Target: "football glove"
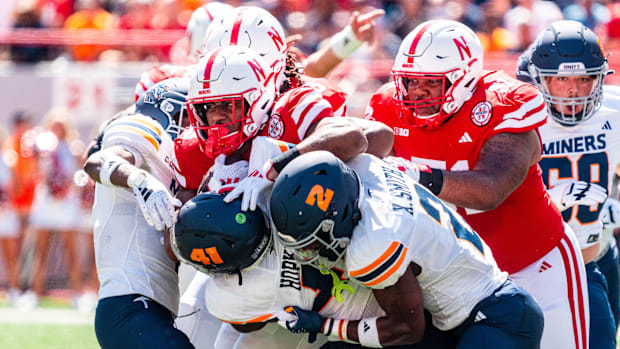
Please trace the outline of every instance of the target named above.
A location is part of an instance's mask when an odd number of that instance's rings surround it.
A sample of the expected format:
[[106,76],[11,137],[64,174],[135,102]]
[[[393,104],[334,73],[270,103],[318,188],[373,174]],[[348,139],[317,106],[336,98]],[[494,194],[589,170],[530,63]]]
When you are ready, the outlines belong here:
[[592,206],[599,203],[603,203],[607,197],[607,190],[603,187],[599,185],[582,181],[569,181],[565,182],[561,182],[547,191],[551,199],[561,211],[563,211],[573,206],[578,205]]
[[279,315],[279,319],[278,323],[293,333],[309,333],[309,343],[315,342],[317,334],[322,332],[323,327],[325,320],[318,312],[314,311],[301,309],[297,306],[289,306],[284,309],[286,316]]
[[128,177],[127,184],[132,189],[144,217],[147,223],[159,231],[163,231],[165,227],[171,228],[176,220],[175,206],[180,207],[182,203],[177,199],[172,197],[166,186],[149,173],[143,170],[136,170]]
[[223,193],[231,191],[240,181],[248,175],[248,161],[244,160],[237,161],[228,165],[225,164],[226,157],[225,153],[215,157],[214,164],[207,173],[206,178],[207,181],[206,190],[210,192]]
[[241,209],[245,212],[248,208],[252,211],[256,209],[259,199],[260,194],[266,189],[273,185],[274,181],[268,178],[267,175],[273,166],[271,159],[291,148],[289,144],[281,141],[275,140],[269,137],[259,136],[252,141],[252,149],[249,161],[249,165],[248,176],[239,183],[223,200],[228,203],[231,202],[242,195],[242,200]]
[[610,198],[608,198],[602,208],[600,215],[600,220],[602,221],[604,229],[610,229],[612,230],[620,227],[620,201]]

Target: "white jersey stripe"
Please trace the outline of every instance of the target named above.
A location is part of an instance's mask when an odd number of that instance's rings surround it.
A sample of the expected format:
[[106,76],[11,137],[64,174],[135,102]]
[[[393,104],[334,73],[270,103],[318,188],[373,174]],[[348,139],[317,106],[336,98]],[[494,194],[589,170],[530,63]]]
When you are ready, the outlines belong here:
[[322,95],[314,90],[308,90],[302,98],[295,107],[295,109],[291,115],[291,117],[295,123],[295,124],[299,124],[303,115],[303,112],[308,108],[306,107],[314,103],[318,100],[322,99]]
[[504,120],[509,119],[522,119],[528,112],[538,108],[542,105],[544,106],[544,102],[543,98],[541,94],[537,94],[535,97],[523,104],[520,108],[513,112],[504,115]]
[[321,98],[320,100],[313,102],[314,104],[308,112],[306,113],[298,127],[298,135],[300,139],[304,139],[309,128],[313,124],[319,114],[320,115],[326,109],[330,108],[330,104],[325,100]]
[[547,112],[545,108],[542,108],[540,111],[524,119],[518,120],[520,119],[509,119],[502,122],[495,127],[494,130],[498,130],[512,128],[525,128],[535,124],[544,122],[547,117]]

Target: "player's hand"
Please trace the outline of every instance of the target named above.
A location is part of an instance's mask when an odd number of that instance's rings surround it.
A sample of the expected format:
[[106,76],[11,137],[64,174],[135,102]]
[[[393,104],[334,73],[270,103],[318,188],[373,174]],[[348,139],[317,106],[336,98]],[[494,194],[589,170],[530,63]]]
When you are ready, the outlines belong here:
[[226,156],[225,154],[220,154],[214,160],[214,165],[209,170],[205,178],[207,181],[206,190],[210,192],[224,193],[233,190],[236,185],[244,178],[248,175],[248,161],[244,160],[237,161],[228,165],[225,164]]
[[224,202],[229,203],[242,195],[241,211],[247,211],[249,209],[253,211],[256,209],[260,194],[274,183],[274,180],[268,177],[273,165],[270,159],[264,165],[262,170],[256,169],[250,169],[248,176],[239,182],[239,184],[224,198]]
[[602,208],[600,215],[600,220],[602,221],[604,229],[610,229],[612,230],[620,227],[620,201],[610,198],[608,198]]
[[375,19],[385,15],[385,11],[381,9],[375,9],[368,12],[361,14],[357,11],[353,11],[349,24],[353,32],[358,40],[371,43],[374,38],[375,28],[376,26]]
[[318,312],[302,309],[296,306],[289,306],[284,308],[284,310],[288,316],[280,316],[278,323],[293,333],[309,333],[309,343],[313,343],[316,339],[316,335],[323,332],[322,331],[325,320]]
[[171,228],[176,220],[175,206],[180,208],[181,202],[177,199],[172,197],[166,186],[159,181],[149,173],[143,170],[137,170],[128,177],[127,184],[132,189],[140,208],[147,223],[159,231],[163,231],[165,227]]
[[596,204],[605,202],[607,195],[607,190],[603,187],[599,185],[582,181],[569,181],[560,183],[548,190],[551,199],[561,211],[576,205],[592,206]]
[[391,166],[397,168],[415,181],[419,183],[420,175],[420,171],[432,172],[431,171],[430,167],[426,165],[417,164],[405,159],[399,157],[389,156],[384,158],[384,161]]

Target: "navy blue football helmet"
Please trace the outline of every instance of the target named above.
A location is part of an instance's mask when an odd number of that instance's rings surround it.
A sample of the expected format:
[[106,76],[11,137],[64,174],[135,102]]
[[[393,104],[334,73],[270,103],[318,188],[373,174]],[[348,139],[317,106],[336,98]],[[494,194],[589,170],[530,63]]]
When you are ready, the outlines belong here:
[[150,117],[158,121],[173,140],[178,136],[184,124],[184,120],[188,120],[185,106],[185,102],[189,86],[189,80],[180,78],[172,78],[161,81],[147,90],[137,101],[135,107],[136,112]]
[[534,48],[535,43],[532,43],[519,57],[517,64],[516,77],[519,80],[530,84],[534,84],[534,83],[530,75],[529,68],[531,57],[532,52]]
[[316,151],[301,155],[289,163],[279,175],[274,184],[270,201],[271,216],[277,230],[277,238],[285,246],[294,250],[296,258],[301,264],[309,264],[320,269],[330,269],[342,258],[356,225],[361,217],[359,206],[360,190],[361,185],[357,174],[348,166],[331,153],[326,151]]
[[228,204],[223,201],[226,194],[208,193],[201,193],[187,202],[179,211],[176,223],[171,231],[171,241],[172,248],[178,259],[209,275],[237,273],[258,263],[264,254],[271,246],[272,237],[267,220],[262,210],[258,208],[254,211],[241,211],[241,200],[237,199]]
[[[575,125],[588,119],[600,108],[602,100],[604,79],[608,72],[608,63],[597,36],[589,29],[580,23],[575,21],[564,20],[553,23],[537,36],[531,56],[529,68],[530,76],[543,95],[549,113],[555,120],[564,125]],[[585,75],[592,77],[593,81],[590,93],[585,96],[557,97],[552,95],[549,90],[548,82],[551,77],[561,76],[566,77]],[[565,112],[565,107],[573,112]],[[582,109],[576,108],[583,105]]]

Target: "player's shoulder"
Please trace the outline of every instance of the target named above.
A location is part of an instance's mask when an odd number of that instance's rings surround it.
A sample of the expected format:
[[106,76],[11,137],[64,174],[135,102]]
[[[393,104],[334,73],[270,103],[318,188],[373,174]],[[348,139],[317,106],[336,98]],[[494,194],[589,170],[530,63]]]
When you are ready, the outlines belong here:
[[292,108],[296,108],[297,106],[306,105],[313,102],[324,100],[323,94],[311,86],[307,85],[302,85],[302,86],[291,89],[280,95],[276,101],[275,108],[273,109]]
[[381,237],[380,231],[371,231],[366,227],[357,227],[354,232],[354,235],[348,248],[345,260],[349,277],[356,279],[359,282],[368,287],[381,289],[395,284],[406,269],[408,265],[407,258],[407,249],[406,245],[391,235]]
[[381,101],[385,102],[392,101],[396,93],[396,89],[394,83],[395,82],[389,82],[384,84],[373,94],[372,99],[377,101]]
[[128,142],[128,145],[140,144],[158,151],[164,139],[169,138],[169,136],[158,122],[150,117],[139,114],[131,114],[122,116],[112,121],[105,127],[103,141],[103,146],[120,143]]
[[391,118],[395,114],[398,112],[395,107],[394,103],[394,99],[396,92],[395,86],[393,82],[391,82],[383,85],[372,95],[366,108],[365,113],[365,118],[371,120],[377,120],[384,121]]
[[520,81],[500,71],[494,71],[484,73],[473,96],[459,112],[467,114],[467,118],[471,119],[472,123],[478,127],[492,128],[492,133],[509,132],[525,132],[544,125],[547,119],[547,113],[543,97],[537,88],[532,85]]
[[173,166],[177,180],[182,187],[186,189],[196,189],[199,187],[203,177],[207,172],[209,168],[213,165],[213,159],[209,158],[201,151],[199,141],[193,128],[187,128],[175,139],[174,146]]
[[520,81],[502,71],[490,71],[485,73],[481,79],[482,84],[479,84],[486,93],[488,95],[493,95],[497,96],[497,104],[504,105],[514,102],[527,102],[533,99],[540,99],[542,102],[542,96],[539,90],[534,85]]

